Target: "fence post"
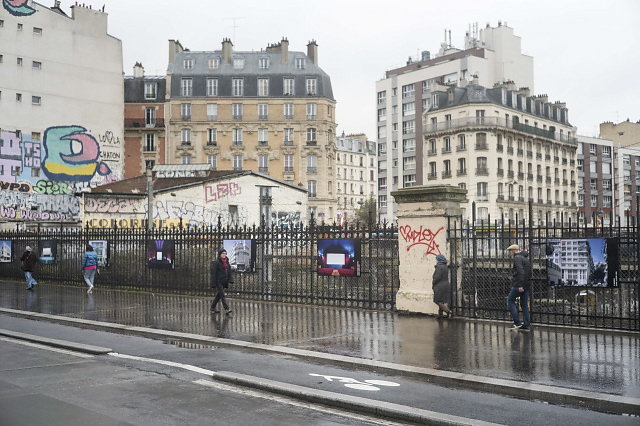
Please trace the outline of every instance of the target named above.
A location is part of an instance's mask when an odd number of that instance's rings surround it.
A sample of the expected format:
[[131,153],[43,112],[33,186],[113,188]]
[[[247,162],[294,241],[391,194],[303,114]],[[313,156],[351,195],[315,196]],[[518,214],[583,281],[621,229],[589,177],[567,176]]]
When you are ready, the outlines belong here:
[[452,223],[461,217],[460,203],[465,201],[467,190],[448,185],[437,185],[405,188],[390,193],[398,204],[398,239],[400,288],[396,296],[396,309],[403,311],[436,314],[438,307],[433,303],[432,276],[436,262],[434,257],[439,254],[449,255],[446,238],[448,224]]

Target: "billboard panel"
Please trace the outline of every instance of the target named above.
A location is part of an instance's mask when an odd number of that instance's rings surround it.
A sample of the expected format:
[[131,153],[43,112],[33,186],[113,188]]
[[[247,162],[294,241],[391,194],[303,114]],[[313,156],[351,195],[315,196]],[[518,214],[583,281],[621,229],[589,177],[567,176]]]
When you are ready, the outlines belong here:
[[359,239],[318,239],[318,246],[317,271],[318,275],[337,276],[360,276],[361,256],[361,243]]

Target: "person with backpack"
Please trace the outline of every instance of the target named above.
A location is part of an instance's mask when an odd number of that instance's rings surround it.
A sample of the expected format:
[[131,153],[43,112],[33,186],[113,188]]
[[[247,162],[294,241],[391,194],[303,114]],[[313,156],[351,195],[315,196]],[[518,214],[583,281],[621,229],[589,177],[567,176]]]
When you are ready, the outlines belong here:
[[34,286],[38,284],[38,283],[32,275],[34,271],[36,263],[38,262],[38,258],[33,252],[32,248],[30,246],[26,246],[25,251],[20,259],[22,263],[21,268],[25,275],[27,290],[32,291]]
[[233,277],[226,250],[223,248],[218,251],[217,259],[211,263],[211,287],[216,290],[216,295],[211,306],[211,312],[216,313],[220,312],[216,308],[217,304],[221,301],[227,315],[232,312],[226,300],[225,293],[225,289],[229,287],[229,283],[233,283]]
[[86,293],[91,294],[94,286],[95,275],[97,270],[98,261],[98,257],[96,253],[91,245],[87,245],[86,250],[83,256],[82,263],[82,268],[84,276],[84,279],[89,288]]
[[[532,275],[532,270],[531,263],[528,256],[528,252],[521,250],[518,245],[514,244],[506,248],[513,257],[513,265],[512,286],[507,299],[507,306],[512,315],[513,321],[512,329],[527,331],[530,329],[530,318],[528,305],[530,293],[530,283]],[[518,308],[516,304],[516,298],[520,299],[520,306],[523,316],[523,321],[519,321],[519,315]]]

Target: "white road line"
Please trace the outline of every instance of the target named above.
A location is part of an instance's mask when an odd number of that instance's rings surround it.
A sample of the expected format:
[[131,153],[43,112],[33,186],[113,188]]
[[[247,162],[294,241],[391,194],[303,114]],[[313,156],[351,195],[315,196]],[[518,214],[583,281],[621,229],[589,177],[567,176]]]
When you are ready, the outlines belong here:
[[128,359],[159,364],[179,368],[190,371],[210,376],[211,377],[214,373],[214,371],[202,368],[192,365],[169,361],[157,359],[148,358],[110,352],[108,355],[124,359]]
[[93,355],[86,354],[49,346],[42,345],[37,343],[30,342],[23,340],[6,337],[0,337],[0,340],[3,341],[14,343],[22,345],[50,351],[70,355],[75,356],[81,358],[94,358]]

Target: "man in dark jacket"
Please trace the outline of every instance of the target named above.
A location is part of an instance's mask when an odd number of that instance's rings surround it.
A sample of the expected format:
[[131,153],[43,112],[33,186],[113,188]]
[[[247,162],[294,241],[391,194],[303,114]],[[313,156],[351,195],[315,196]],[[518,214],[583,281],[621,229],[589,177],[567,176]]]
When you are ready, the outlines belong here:
[[[514,324],[512,329],[528,331],[530,328],[530,323],[529,308],[528,304],[530,292],[530,282],[532,274],[532,267],[526,251],[521,251],[519,246],[514,244],[506,248],[513,257],[513,268],[512,287],[507,300],[507,306],[512,315]],[[520,323],[518,309],[516,305],[516,300],[519,296],[521,310],[523,315],[523,321]]]
[[33,274],[35,266],[38,260],[37,256],[33,252],[31,246],[26,246],[25,251],[21,257],[22,266],[21,267],[25,275],[27,289],[32,291],[34,286],[38,284],[36,280],[33,278]]
[[216,260],[211,263],[211,287],[216,290],[216,295],[211,306],[211,311],[215,313],[220,312],[216,310],[217,303],[221,301],[225,310],[226,314],[230,314],[232,312],[226,300],[225,293],[225,288],[228,288],[229,283],[233,283],[233,277],[226,250],[224,249],[220,249]]

